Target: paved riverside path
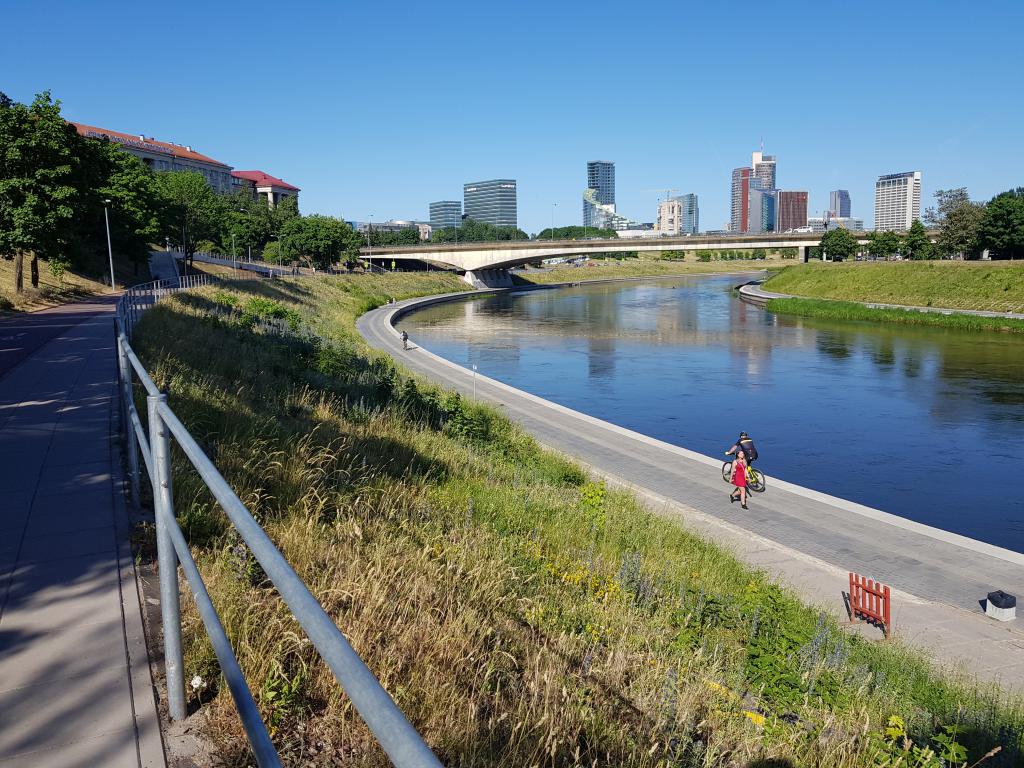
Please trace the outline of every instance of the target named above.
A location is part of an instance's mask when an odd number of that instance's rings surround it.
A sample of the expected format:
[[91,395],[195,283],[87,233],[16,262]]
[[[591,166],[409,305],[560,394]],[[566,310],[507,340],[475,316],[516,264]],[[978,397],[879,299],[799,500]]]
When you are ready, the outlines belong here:
[[[929,651],[936,658],[982,680],[994,680],[1024,691],[1024,618],[1004,624],[984,617],[978,602],[996,588],[1024,597],[1024,555],[965,538],[771,478],[766,493],[752,495],[748,512],[728,502],[729,487],[722,480],[720,458],[706,457],[573,411],[480,375],[476,382],[477,398],[496,404],[542,443],[574,457],[600,475],[636,491],[655,510],[682,520],[698,533],[727,547],[748,563],[765,570],[796,589],[805,598],[843,616],[842,590],[848,588],[847,571],[855,571],[893,586],[893,622],[898,636]],[[400,337],[391,324],[392,316],[425,300],[411,300],[370,312],[360,318],[356,327],[372,346],[387,351],[410,370],[469,396],[474,392],[472,372],[420,348],[410,338],[410,351],[402,351]]]
[[128,536],[128,522],[120,486],[112,296],[99,300],[0,319],[0,527],[0,767],[57,766],[68,768],[163,766],[164,761]]

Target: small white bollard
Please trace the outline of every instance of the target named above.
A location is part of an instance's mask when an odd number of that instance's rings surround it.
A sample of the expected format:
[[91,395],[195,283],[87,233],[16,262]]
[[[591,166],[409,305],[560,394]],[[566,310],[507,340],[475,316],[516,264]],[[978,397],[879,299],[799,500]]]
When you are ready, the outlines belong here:
[[987,594],[985,610],[986,615],[1000,621],[1011,621],[1016,619],[1016,599],[1014,595],[998,590]]

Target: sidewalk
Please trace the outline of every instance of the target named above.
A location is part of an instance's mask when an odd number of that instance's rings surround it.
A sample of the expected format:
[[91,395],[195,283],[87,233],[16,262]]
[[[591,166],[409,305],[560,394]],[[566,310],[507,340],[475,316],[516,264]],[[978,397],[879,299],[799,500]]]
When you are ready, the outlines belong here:
[[[806,601],[845,618],[842,591],[848,588],[848,570],[887,582],[893,589],[893,621],[897,637],[928,652],[932,657],[971,676],[1024,691],[1024,630],[1021,619],[1004,624],[984,617],[978,602],[996,588],[1024,596],[1024,554],[1002,549],[770,477],[766,494],[755,494],[747,512],[727,503],[727,487],[721,479],[721,460],[704,456],[591,417],[477,374],[475,388],[477,398],[497,405],[542,443],[577,459],[598,475],[633,490],[661,515],[678,518],[703,536],[735,553],[740,559],[794,588]],[[416,346],[405,352],[390,319],[407,307],[433,301],[420,298],[375,310],[359,318],[357,328],[372,346],[386,351],[411,370],[469,397],[474,393],[473,373]]]
[[120,486],[112,298],[0,320],[3,354],[15,364],[0,372],[0,735],[0,766],[59,766],[67,768],[164,766],[164,760],[128,535],[128,522]]

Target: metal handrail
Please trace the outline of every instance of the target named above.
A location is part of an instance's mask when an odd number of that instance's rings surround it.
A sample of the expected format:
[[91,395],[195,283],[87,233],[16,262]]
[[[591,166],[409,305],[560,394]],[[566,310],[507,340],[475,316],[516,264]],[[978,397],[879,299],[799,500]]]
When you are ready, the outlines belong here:
[[[127,446],[133,503],[138,504],[140,475],[137,455],[141,453],[153,492],[156,523],[168,705],[172,720],[185,718],[185,693],[181,637],[180,598],[176,567],[181,565],[259,766],[280,766],[280,762],[205,585],[174,515],[170,439],[174,438],[311,640],[393,764],[401,768],[440,768],[440,763],[342,633],[169,406],[130,345],[132,330],[144,312],[169,295],[211,282],[207,276],[191,276],[129,289],[118,303],[115,325],[122,406],[122,426]],[[143,427],[134,399],[133,389],[136,378],[147,394],[148,435]]]

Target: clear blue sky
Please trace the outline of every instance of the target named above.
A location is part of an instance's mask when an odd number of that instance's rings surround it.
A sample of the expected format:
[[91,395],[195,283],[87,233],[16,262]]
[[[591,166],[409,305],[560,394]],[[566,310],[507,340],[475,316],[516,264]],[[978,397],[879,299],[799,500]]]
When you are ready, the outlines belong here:
[[747,162],[763,136],[766,152],[777,155],[779,187],[809,190],[811,212],[826,208],[830,188],[849,188],[855,213],[871,224],[874,180],[879,174],[921,169],[926,204],[936,189],[965,185],[976,200],[1024,183],[1024,103],[1019,50],[1024,8],[1020,0],[831,3],[531,2],[482,3],[406,2],[203,2],[153,3],[4,0],[1,13],[4,43],[0,50],[0,90],[21,101],[46,88],[62,101],[69,119],[186,144],[240,169],[261,169],[302,187],[301,210],[355,218],[427,218],[430,200],[461,199],[463,182],[498,177],[518,179],[520,226],[533,233],[548,225],[556,202],[556,224],[580,224],[586,160],[615,160],[619,210],[632,218],[653,221],[661,186],[699,193],[702,229],[720,228],[728,215],[730,170]]

